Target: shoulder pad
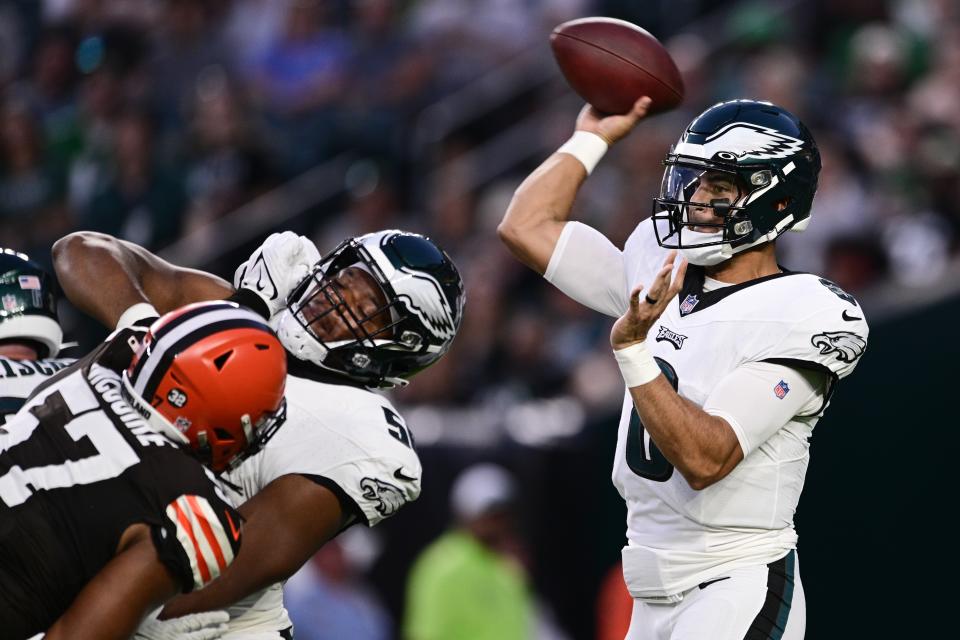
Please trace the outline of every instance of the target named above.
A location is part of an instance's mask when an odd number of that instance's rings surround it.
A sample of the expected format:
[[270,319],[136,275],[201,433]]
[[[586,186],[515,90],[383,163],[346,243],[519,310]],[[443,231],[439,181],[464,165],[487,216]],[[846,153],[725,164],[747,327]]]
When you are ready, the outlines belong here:
[[797,300],[797,304],[809,303],[809,307],[799,309],[805,316],[793,325],[773,354],[774,358],[810,363],[815,368],[824,368],[841,378],[852,372],[867,347],[869,330],[863,310],[850,295],[829,281],[818,279],[827,296],[818,295],[811,298],[804,296]]

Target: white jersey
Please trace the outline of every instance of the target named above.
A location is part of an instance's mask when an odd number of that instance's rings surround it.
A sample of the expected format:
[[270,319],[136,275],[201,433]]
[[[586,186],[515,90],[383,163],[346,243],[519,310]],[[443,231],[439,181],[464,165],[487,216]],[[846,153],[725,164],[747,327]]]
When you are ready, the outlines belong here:
[[7,417],[17,412],[31,394],[37,387],[74,362],[74,358],[52,358],[37,360],[21,360],[0,356],[0,426],[4,423]]
[[[368,525],[372,526],[397,512],[403,505],[416,499],[420,492],[421,467],[411,435],[402,419],[386,398],[369,390],[347,385],[315,381],[290,375],[286,384],[287,420],[263,449],[226,476],[228,480],[242,489],[242,494],[235,497],[240,505],[275,479],[287,474],[302,474],[313,477],[342,497],[346,497],[357,505]],[[283,606],[281,584],[277,584],[248,597],[228,609],[231,616],[229,638],[251,638],[290,627],[291,623]]]
[[[797,543],[792,519],[800,495],[809,458],[809,438],[838,380],[852,371],[866,347],[868,327],[855,300],[832,283],[814,275],[784,273],[704,292],[704,269],[690,265],[682,291],[651,328],[646,343],[681,396],[702,407],[723,378],[740,367],[763,362],[822,372],[828,385],[821,402],[761,433],[737,433],[745,458],[727,477],[701,491],[694,490],[656,448],[636,414],[629,393],[625,394],[612,480],[628,505],[627,544],[623,551],[624,577],[633,597],[658,598],[680,593],[716,575],[743,566],[766,564],[786,555]],[[639,282],[648,285],[662,266],[666,251],[657,244],[651,220],[639,224],[621,253],[596,232],[578,223],[567,223],[544,277],[585,305],[613,316],[625,312],[629,293]],[[757,410],[791,392],[788,383],[771,383],[768,398],[756,398]]]

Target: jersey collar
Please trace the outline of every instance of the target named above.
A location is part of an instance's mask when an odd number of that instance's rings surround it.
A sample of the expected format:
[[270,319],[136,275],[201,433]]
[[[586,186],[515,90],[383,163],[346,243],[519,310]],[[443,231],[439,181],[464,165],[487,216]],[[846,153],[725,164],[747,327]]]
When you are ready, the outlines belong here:
[[781,272],[758,278],[737,284],[733,284],[709,291],[704,291],[703,287],[705,279],[705,267],[696,265],[689,265],[682,288],[677,298],[681,317],[695,313],[716,304],[733,293],[764,282],[788,276],[802,274],[802,272],[793,272],[778,264]]

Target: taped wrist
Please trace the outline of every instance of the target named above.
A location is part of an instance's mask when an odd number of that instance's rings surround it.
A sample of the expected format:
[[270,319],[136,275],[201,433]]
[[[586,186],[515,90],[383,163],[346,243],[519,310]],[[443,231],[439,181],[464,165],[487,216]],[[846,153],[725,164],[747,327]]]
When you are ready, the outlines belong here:
[[583,165],[588,175],[592,172],[600,160],[608,150],[609,144],[599,135],[584,131],[575,131],[571,138],[558,149],[556,153],[565,153],[573,156]]
[[615,350],[614,354],[627,387],[630,388],[649,383],[662,373],[656,361],[646,348],[645,342],[640,342],[622,349]]

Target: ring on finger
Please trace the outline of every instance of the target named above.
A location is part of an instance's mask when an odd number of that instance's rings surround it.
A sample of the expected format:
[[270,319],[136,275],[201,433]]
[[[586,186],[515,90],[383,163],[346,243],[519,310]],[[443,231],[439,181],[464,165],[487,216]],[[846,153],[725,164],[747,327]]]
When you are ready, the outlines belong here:
[[658,300],[652,299],[649,295],[645,295],[645,301],[649,304],[653,305],[657,304]]

